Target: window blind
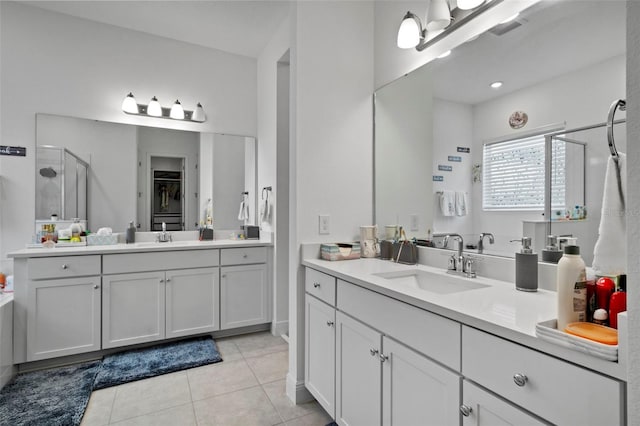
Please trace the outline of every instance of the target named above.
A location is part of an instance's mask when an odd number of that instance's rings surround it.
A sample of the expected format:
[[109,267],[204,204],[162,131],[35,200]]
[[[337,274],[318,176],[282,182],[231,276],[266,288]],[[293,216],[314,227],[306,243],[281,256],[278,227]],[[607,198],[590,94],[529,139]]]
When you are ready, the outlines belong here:
[[[529,137],[484,145],[483,158],[483,210],[543,210],[545,200],[545,141],[543,135]],[[554,141],[552,161],[552,206],[564,206],[565,192],[565,175],[564,171],[565,157],[564,142]]]

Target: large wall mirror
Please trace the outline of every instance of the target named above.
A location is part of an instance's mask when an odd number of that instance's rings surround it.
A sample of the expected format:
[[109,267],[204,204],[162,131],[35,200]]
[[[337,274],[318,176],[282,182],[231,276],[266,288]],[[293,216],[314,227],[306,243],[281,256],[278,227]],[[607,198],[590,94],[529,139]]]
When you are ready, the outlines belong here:
[[[492,208],[487,199],[489,193],[484,156],[485,148],[499,142],[534,139],[553,132],[566,132],[555,137],[552,144],[552,160],[542,165],[531,177],[544,185],[544,168],[555,167],[553,194],[564,196],[553,200],[551,233],[576,236],[587,265],[591,263],[601,212],[605,169],[609,153],[605,123],[611,102],[625,97],[626,14],[624,2],[594,1],[567,2],[541,1],[523,12],[513,21],[501,24],[454,49],[450,56],[437,59],[375,92],[375,174],[375,219],[379,226],[398,223],[412,236],[424,238],[430,233],[457,233],[463,235],[465,244],[477,245],[481,233],[493,233],[495,244],[484,244],[486,254],[512,256],[520,247],[509,240],[532,236],[536,252],[545,246],[544,193],[532,197],[537,203],[514,208]],[[616,144],[620,151],[626,151],[624,123],[615,126]],[[457,196],[467,209],[445,213],[446,201]],[[577,204],[586,217],[579,220],[566,220],[567,213],[573,213]],[[517,166],[510,172],[520,176],[529,172]],[[499,167],[503,173],[518,163],[510,163]],[[591,126],[595,128],[576,132],[571,129]],[[489,86],[496,81],[503,82],[499,89]]]
[[[246,224],[255,224],[257,201],[256,159],[257,147],[255,138],[242,136],[184,131],[123,124],[37,113],[36,120],[37,153],[36,158],[36,220],[49,220],[54,213],[61,219],[69,220],[75,217],[87,220],[89,228],[94,231],[102,227],[110,227],[116,232],[121,232],[133,220],[141,231],[158,231],[165,222],[168,230],[195,230],[206,218],[206,209],[212,207],[214,228],[220,230],[235,230]],[[239,207],[243,200],[248,207],[240,219]]]

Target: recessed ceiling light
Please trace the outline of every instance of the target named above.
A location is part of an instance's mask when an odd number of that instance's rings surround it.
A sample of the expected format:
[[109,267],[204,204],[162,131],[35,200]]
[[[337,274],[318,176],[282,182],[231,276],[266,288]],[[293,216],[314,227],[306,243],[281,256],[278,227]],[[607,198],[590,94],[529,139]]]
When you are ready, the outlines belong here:
[[517,13],[513,15],[501,22],[499,23],[501,24],[505,24],[514,20],[519,16],[519,13]]
[[496,89],[500,88],[503,84],[503,82],[501,81],[496,81],[490,84],[490,86],[491,88]]
[[450,55],[453,52],[450,50],[447,51],[438,56],[437,58],[444,58]]

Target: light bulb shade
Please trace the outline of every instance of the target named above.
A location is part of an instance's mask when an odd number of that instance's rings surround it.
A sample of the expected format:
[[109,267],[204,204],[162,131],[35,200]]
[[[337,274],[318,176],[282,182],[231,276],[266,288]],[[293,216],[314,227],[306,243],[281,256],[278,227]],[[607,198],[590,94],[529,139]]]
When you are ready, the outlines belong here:
[[172,106],[170,112],[170,117],[174,119],[183,120],[184,120],[185,116],[183,108],[179,101],[180,100],[176,100],[174,104]]
[[137,114],[139,113],[138,106],[134,97],[132,93],[130,92],[124,99],[122,105],[122,110],[126,113],[133,114]]
[[157,117],[161,117],[162,115],[162,108],[156,97],[154,96],[149,103],[147,107],[147,115]]
[[428,12],[427,19],[426,27],[427,31],[434,31],[441,30],[445,28],[450,25],[451,21],[451,16],[447,0],[431,0]]
[[198,102],[197,106],[192,115],[192,121],[202,122],[206,121],[206,116],[203,108],[200,102],[199,104]]
[[483,3],[484,3],[485,0],[457,0],[457,6],[458,8],[463,10],[467,10],[475,8]]
[[422,31],[419,19],[416,15],[408,11],[406,15],[405,15],[398,31],[397,42],[397,46],[400,48],[407,49],[416,47],[420,41]]

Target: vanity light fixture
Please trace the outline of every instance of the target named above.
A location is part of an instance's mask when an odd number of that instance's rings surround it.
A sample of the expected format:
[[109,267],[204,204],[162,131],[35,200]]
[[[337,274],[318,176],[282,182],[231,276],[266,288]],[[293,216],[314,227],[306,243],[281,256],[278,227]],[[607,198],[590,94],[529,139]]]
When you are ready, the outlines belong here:
[[148,105],[140,104],[137,103],[132,93],[129,93],[122,102],[122,111],[128,114],[187,121],[198,122],[202,123],[206,121],[206,115],[200,102],[194,111],[184,110],[179,100],[175,101],[171,108],[165,108],[161,106],[156,96],[153,96]]
[[426,31],[422,28],[422,24],[420,20],[416,15],[409,11],[407,11],[401,23],[397,37],[397,45],[399,48],[406,49],[412,48],[418,46],[419,44],[424,38]]
[[473,9],[479,6],[483,3],[484,3],[484,0],[457,0],[457,7],[463,10],[468,10]]
[[435,31],[442,30],[449,26],[451,22],[451,14],[447,0],[431,0],[426,21],[426,31]]
[[490,84],[490,86],[491,88],[496,89],[500,88],[503,84],[503,82],[501,81],[496,81]]

